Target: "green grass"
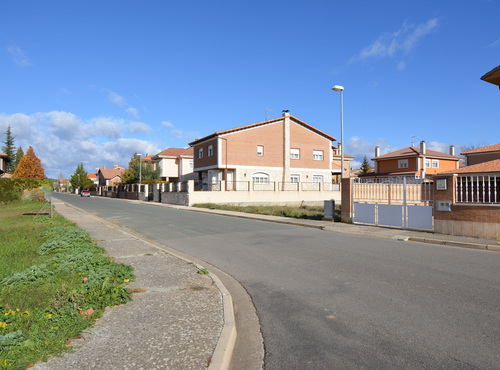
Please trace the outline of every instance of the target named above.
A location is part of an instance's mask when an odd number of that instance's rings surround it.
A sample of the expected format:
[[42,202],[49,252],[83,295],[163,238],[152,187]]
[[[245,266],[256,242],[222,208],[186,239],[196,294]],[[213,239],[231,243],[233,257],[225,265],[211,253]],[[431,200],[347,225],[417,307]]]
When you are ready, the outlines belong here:
[[72,348],[67,345],[68,340],[90,326],[101,316],[106,307],[124,303],[131,299],[131,294],[125,287],[128,282],[134,279],[131,266],[114,263],[109,259],[102,256],[103,250],[93,242],[87,233],[81,230],[55,212],[53,220],[47,215],[40,215],[33,221],[34,216],[44,204],[38,203],[13,203],[0,206],[0,368],[24,368],[51,355],[57,355]]
[[[296,218],[301,219],[322,220],[324,215],[324,206],[275,206],[269,205],[263,206],[251,205],[247,206],[235,205],[230,205],[207,203],[202,204],[194,204],[193,207],[224,210],[241,212],[276,216]],[[340,208],[338,205],[336,208],[334,221],[340,222]]]

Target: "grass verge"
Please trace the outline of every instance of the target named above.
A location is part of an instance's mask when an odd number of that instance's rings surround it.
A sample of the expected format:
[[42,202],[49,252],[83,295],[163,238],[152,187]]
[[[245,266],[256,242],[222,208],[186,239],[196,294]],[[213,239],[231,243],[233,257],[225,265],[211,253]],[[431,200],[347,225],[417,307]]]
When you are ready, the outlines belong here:
[[[247,206],[237,205],[231,205],[207,203],[201,204],[194,204],[193,207],[224,210],[241,212],[276,216],[296,218],[301,219],[322,220],[324,216],[324,206],[279,206],[267,205],[263,206],[251,205]],[[334,222],[340,222],[340,207],[336,207]]]
[[14,203],[0,206],[0,368],[25,368],[52,355],[58,355],[71,349],[67,342],[101,317],[106,307],[124,303],[131,299],[131,294],[125,287],[134,277],[130,266],[114,263],[108,258],[101,256],[104,250],[92,241],[89,235],[55,212],[53,219],[46,215],[33,219],[33,215],[39,211],[43,204],[37,203]]

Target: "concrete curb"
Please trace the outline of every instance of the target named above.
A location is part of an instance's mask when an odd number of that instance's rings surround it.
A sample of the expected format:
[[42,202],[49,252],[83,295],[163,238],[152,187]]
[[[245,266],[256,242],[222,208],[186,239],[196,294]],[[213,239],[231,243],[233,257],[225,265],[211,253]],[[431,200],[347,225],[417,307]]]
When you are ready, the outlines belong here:
[[[224,324],[220,334],[210,363],[207,369],[214,370],[225,370],[229,369],[232,354],[236,341],[237,335],[232,298],[229,292],[216,274],[211,273],[209,275],[216,285],[221,294],[223,306]],[[114,228],[118,228],[124,233],[129,235],[155,248],[166,252],[186,262],[195,264],[195,262],[176,253],[171,250],[166,251],[161,244],[150,240],[126,228],[92,214],[92,216],[98,219],[102,223]],[[89,213],[63,201],[62,202],[67,206],[87,214]],[[200,269],[205,268],[199,264],[195,265]]]

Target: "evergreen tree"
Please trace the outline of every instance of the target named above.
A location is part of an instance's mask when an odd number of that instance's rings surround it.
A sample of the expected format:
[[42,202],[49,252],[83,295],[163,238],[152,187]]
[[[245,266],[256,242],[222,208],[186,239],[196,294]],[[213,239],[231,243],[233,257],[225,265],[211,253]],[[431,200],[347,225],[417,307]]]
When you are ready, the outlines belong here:
[[21,160],[24,155],[24,152],[21,146],[17,149],[17,151],[15,156],[15,160],[14,164],[13,169],[14,170],[18,167]]
[[6,139],[4,142],[5,146],[2,146],[2,150],[9,158],[9,160],[6,165],[6,169],[8,173],[12,173],[14,169],[15,154],[14,152],[15,148],[14,143],[14,138],[12,135],[11,131],[11,127],[10,124],[7,128],[6,133]]
[[367,158],[366,155],[365,155],[362,163],[360,169],[360,175],[364,175],[368,173],[372,172],[372,167],[371,167]]
[[31,145],[26,153],[21,159],[18,166],[14,172],[12,177],[23,178],[35,178],[44,179],[45,177],[44,170],[41,164],[40,159],[36,156]]
[[141,182],[159,180],[160,176],[160,169],[158,168],[154,171],[152,163],[142,161],[142,165],[139,165],[140,156],[136,152],[134,154],[129,162],[129,166],[127,170],[124,171],[121,177],[122,183],[131,184],[135,183],[139,183],[139,177],[141,177]]
[[75,189],[82,189],[86,186],[89,186],[93,184],[92,180],[88,177],[88,173],[84,170],[83,163],[82,163],[76,167],[75,173],[71,176],[70,181],[71,186]]

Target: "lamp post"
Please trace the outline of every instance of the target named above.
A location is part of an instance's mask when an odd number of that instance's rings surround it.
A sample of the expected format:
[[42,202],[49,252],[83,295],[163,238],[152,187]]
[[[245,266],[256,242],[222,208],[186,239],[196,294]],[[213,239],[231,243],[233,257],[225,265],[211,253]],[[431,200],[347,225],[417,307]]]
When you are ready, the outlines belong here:
[[344,151],[345,149],[343,137],[343,93],[344,87],[339,85],[335,85],[332,89],[334,91],[340,91],[341,115],[341,179],[345,178],[344,177]]
[[141,158],[142,154],[138,153],[137,153],[139,157],[139,163],[140,167],[139,170],[140,168],[139,175],[139,193],[141,189],[140,189],[142,177],[142,162]]

